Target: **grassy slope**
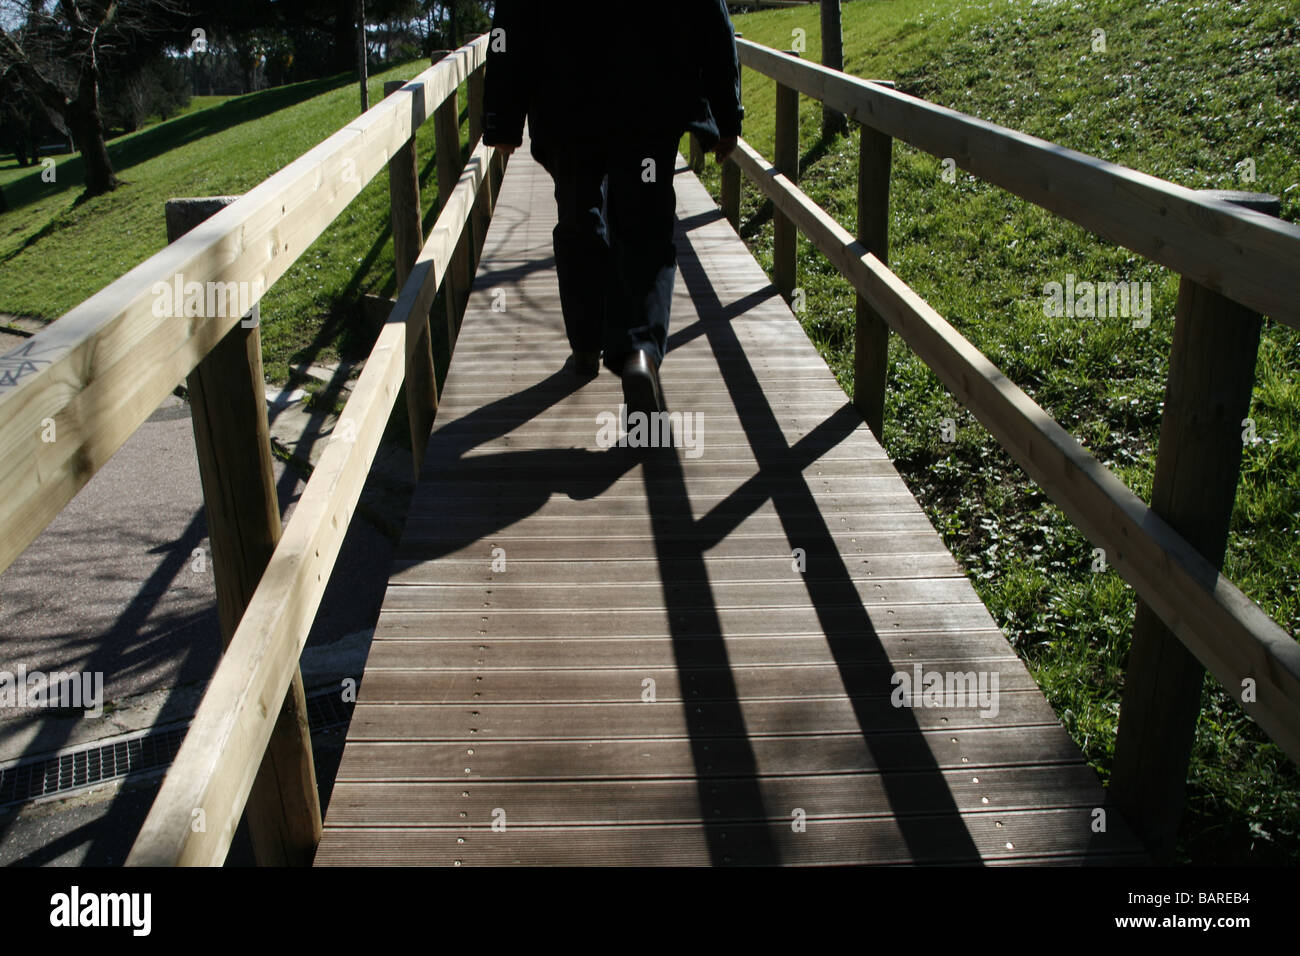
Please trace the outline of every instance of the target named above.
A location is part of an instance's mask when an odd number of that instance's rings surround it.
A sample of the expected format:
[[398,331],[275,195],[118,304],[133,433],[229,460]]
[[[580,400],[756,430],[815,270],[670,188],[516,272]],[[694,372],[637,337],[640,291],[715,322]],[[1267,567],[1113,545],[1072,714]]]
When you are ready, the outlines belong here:
[[[10,183],[24,178],[31,172],[31,168],[20,166],[13,152],[0,152],[0,186],[8,187]],[[220,105],[222,103],[235,98],[227,95],[192,96],[190,103],[174,115],[171,119],[177,119],[184,116]],[[141,125],[137,133],[145,131],[166,121],[154,116]],[[57,162],[73,157],[55,156]],[[115,139],[110,141],[110,146],[116,143]]]
[[[113,193],[78,204],[83,174],[79,156],[58,156],[56,183],[48,184],[30,170],[5,187],[12,212],[0,216],[0,311],[53,319],[166,245],[162,204],[170,197],[241,194],[326,138],[356,115],[358,95],[354,79],[342,76],[235,98],[112,141],[109,151],[124,185]],[[263,334],[267,377],[284,382],[290,362],[365,353],[372,337],[351,307],[363,293],[391,294],[395,286],[386,176],[381,172],[263,299]],[[432,123],[425,123],[419,134],[423,205],[427,217],[437,198]],[[370,78],[371,104],[380,100],[384,80],[411,78],[424,67],[415,61]]]
[[[903,91],[1195,188],[1253,188],[1283,196],[1283,218],[1300,219],[1300,172],[1298,3],[1099,0],[1075,3],[929,0],[860,0],[843,5],[846,70],[858,76],[894,79]],[[899,274],[1136,491],[1149,499],[1178,277],[959,171],[956,184],[943,182],[940,159],[896,143],[891,205],[891,263]],[[1075,739],[1104,777],[1111,764],[1133,609],[1133,593],[1114,572],[1091,573],[1091,546],[896,336],[892,342],[885,445]],[[1267,322],[1251,413],[1262,441],[1246,451],[1225,572],[1292,634],[1300,625],[1300,335]],[[1214,682],[1207,680],[1180,852],[1198,862],[1300,859],[1300,775]],[[803,242],[798,283],[808,292],[804,325],[850,394],[854,300],[842,278]],[[1134,331],[1125,319],[1050,319],[1043,315],[1043,284],[1069,274],[1099,281],[1150,281],[1155,289],[1152,326]],[[820,143],[820,108],[805,98],[801,112],[804,189],[849,228],[855,219],[856,136]],[[763,44],[789,49],[796,28],[807,31],[807,58],[821,58],[816,6],[737,17],[737,30]],[[746,139],[772,156],[773,82],[745,70]],[[772,241],[770,214],[747,188],[742,232],[769,271]],[[1259,181],[1243,187],[1235,164],[1253,157]],[[940,441],[940,423],[951,416],[959,426],[955,445]],[[1107,53],[1092,53],[1093,29],[1105,30]],[[705,177],[717,195],[717,170],[711,163]]]

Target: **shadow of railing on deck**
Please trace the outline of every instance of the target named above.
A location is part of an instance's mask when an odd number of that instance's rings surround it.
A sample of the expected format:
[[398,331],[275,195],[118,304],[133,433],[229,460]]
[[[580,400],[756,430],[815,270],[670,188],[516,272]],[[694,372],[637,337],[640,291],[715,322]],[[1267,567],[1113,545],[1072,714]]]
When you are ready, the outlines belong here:
[[770,499],[791,545],[818,556],[822,574],[803,578],[853,710],[912,861],[919,863],[978,863],[982,860],[924,735],[909,708],[896,710],[884,735],[871,706],[890,690],[875,679],[889,658],[802,470],[861,425],[861,417],[847,404],[791,447],[730,322],[751,307],[748,299],[724,306],[686,235],[692,227],[723,219],[721,210],[693,217],[679,224],[677,264],[700,315],[711,317],[701,323],[734,404],[745,412],[739,418],[759,467],[757,474],[695,524],[711,532],[700,548],[711,547]]

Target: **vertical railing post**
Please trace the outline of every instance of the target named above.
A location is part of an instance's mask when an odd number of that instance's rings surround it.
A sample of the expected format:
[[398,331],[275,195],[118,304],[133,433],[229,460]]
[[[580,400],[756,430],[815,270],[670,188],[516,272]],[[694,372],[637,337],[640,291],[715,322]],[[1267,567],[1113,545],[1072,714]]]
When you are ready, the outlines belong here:
[[[892,137],[864,124],[860,131],[860,142],[857,197],[857,237],[871,254],[887,265],[889,245],[889,202],[892,161]],[[862,296],[858,294],[856,301],[853,402],[879,442],[884,440],[883,424],[888,366],[889,327]],[[893,82],[880,82],[886,86],[893,87]]]
[[[395,270],[398,294],[406,281],[423,245],[416,136],[418,131],[413,128],[412,135],[395,153],[388,163],[391,223],[394,242]],[[422,317],[416,341],[410,348],[404,385],[412,450],[414,474],[418,478],[437,406],[436,379],[432,352],[430,327],[427,315]],[[405,86],[404,81],[387,81],[384,85],[385,98]]]
[[[720,174],[721,206],[725,216],[738,233],[740,229],[740,215],[742,195],[742,171],[733,158],[723,163]],[[744,35],[736,32],[735,37],[739,38]],[[741,73],[743,77],[743,67]]]
[[[281,524],[270,445],[259,327],[260,310],[256,307],[195,366],[187,381],[210,544],[223,648],[228,645],[280,538]],[[246,805],[246,816],[256,862],[261,865],[310,865],[321,836],[322,826],[303,684],[300,672],[296,669]],[[165,207],[168,242],[174,241],[237,198],[169,199]]]
[[691,170],[698,175],[703,171],[705,163],[705,154],[702,145],[697,136],[693,133],[688,133],[689,145],[689,165]]
[[[1180,283],[1170,364],[1152,494],[1152,508],[1217,568],[1222,568],[1242,457],[1244,421],[1249,414],[1261,324],[1260,315],[1184,277]],[[1142,601],[1138,602],[1121,706],[1110,793],[1128,823],[1142,839],[1156,864],[1172,861],[1185,800],[1185,788],[1200,706],[1204,667]],[[1250,193],[1202,191],[1201,195],[1228,201],[1275,216],[1280,208],[1276,197]],[[1229,693],[1240,693],[1242,688],[1228,687]]]
[[[776,81],[774,167],[797,185],[799,170],[799,91]],[[792,301],[796,280],[797,228],[793,221],[778,208],[774,208],[773,219],[774,232],[773,267],[776,289],[788,303]],[[798,52],[786,51],[790,55],[797,58]]]
[[[454,190],[463,169],[461,157],[458,94],[454,89],[446,100],[437,108],[435,116],[435,135],[440,207],[444,206]],[[462,233],[462,237],[453,254],[444,279],[444,302],[447,311],[449,346],[453,346],[472,281],[469,262],[469,236]],[[435,64],[451,51],[439,51],[434,54]]]

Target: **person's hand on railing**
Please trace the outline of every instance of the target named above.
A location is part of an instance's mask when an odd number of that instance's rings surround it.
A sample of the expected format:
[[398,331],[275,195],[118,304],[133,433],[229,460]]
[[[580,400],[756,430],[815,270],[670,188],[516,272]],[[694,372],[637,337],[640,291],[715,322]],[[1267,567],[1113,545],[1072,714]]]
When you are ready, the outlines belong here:
[[735,135],[722,137],[715,146],[714,153],[717,161],[720,165],[724,163],[736,148],[738,139]]

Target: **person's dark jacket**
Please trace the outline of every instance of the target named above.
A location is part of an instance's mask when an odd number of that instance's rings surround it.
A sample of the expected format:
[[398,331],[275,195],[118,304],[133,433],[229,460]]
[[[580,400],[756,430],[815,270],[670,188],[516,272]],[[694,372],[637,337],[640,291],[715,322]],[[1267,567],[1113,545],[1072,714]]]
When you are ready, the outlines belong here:
[[623,4],[604,0],[497,0],[486,70],[483,116],[484,141],[489,145],[521,145],[525,117],[533,140],[543,143],[601,140],[695,132],[706,150],[714,147],[721,136],[740,136],[743,110],[740,100],[740,70],[733,30],[724,0],[659,0],[643,7],[645,14],[633,28],[610,26],[622,18],[609,16],[611,8],[623,10]]

